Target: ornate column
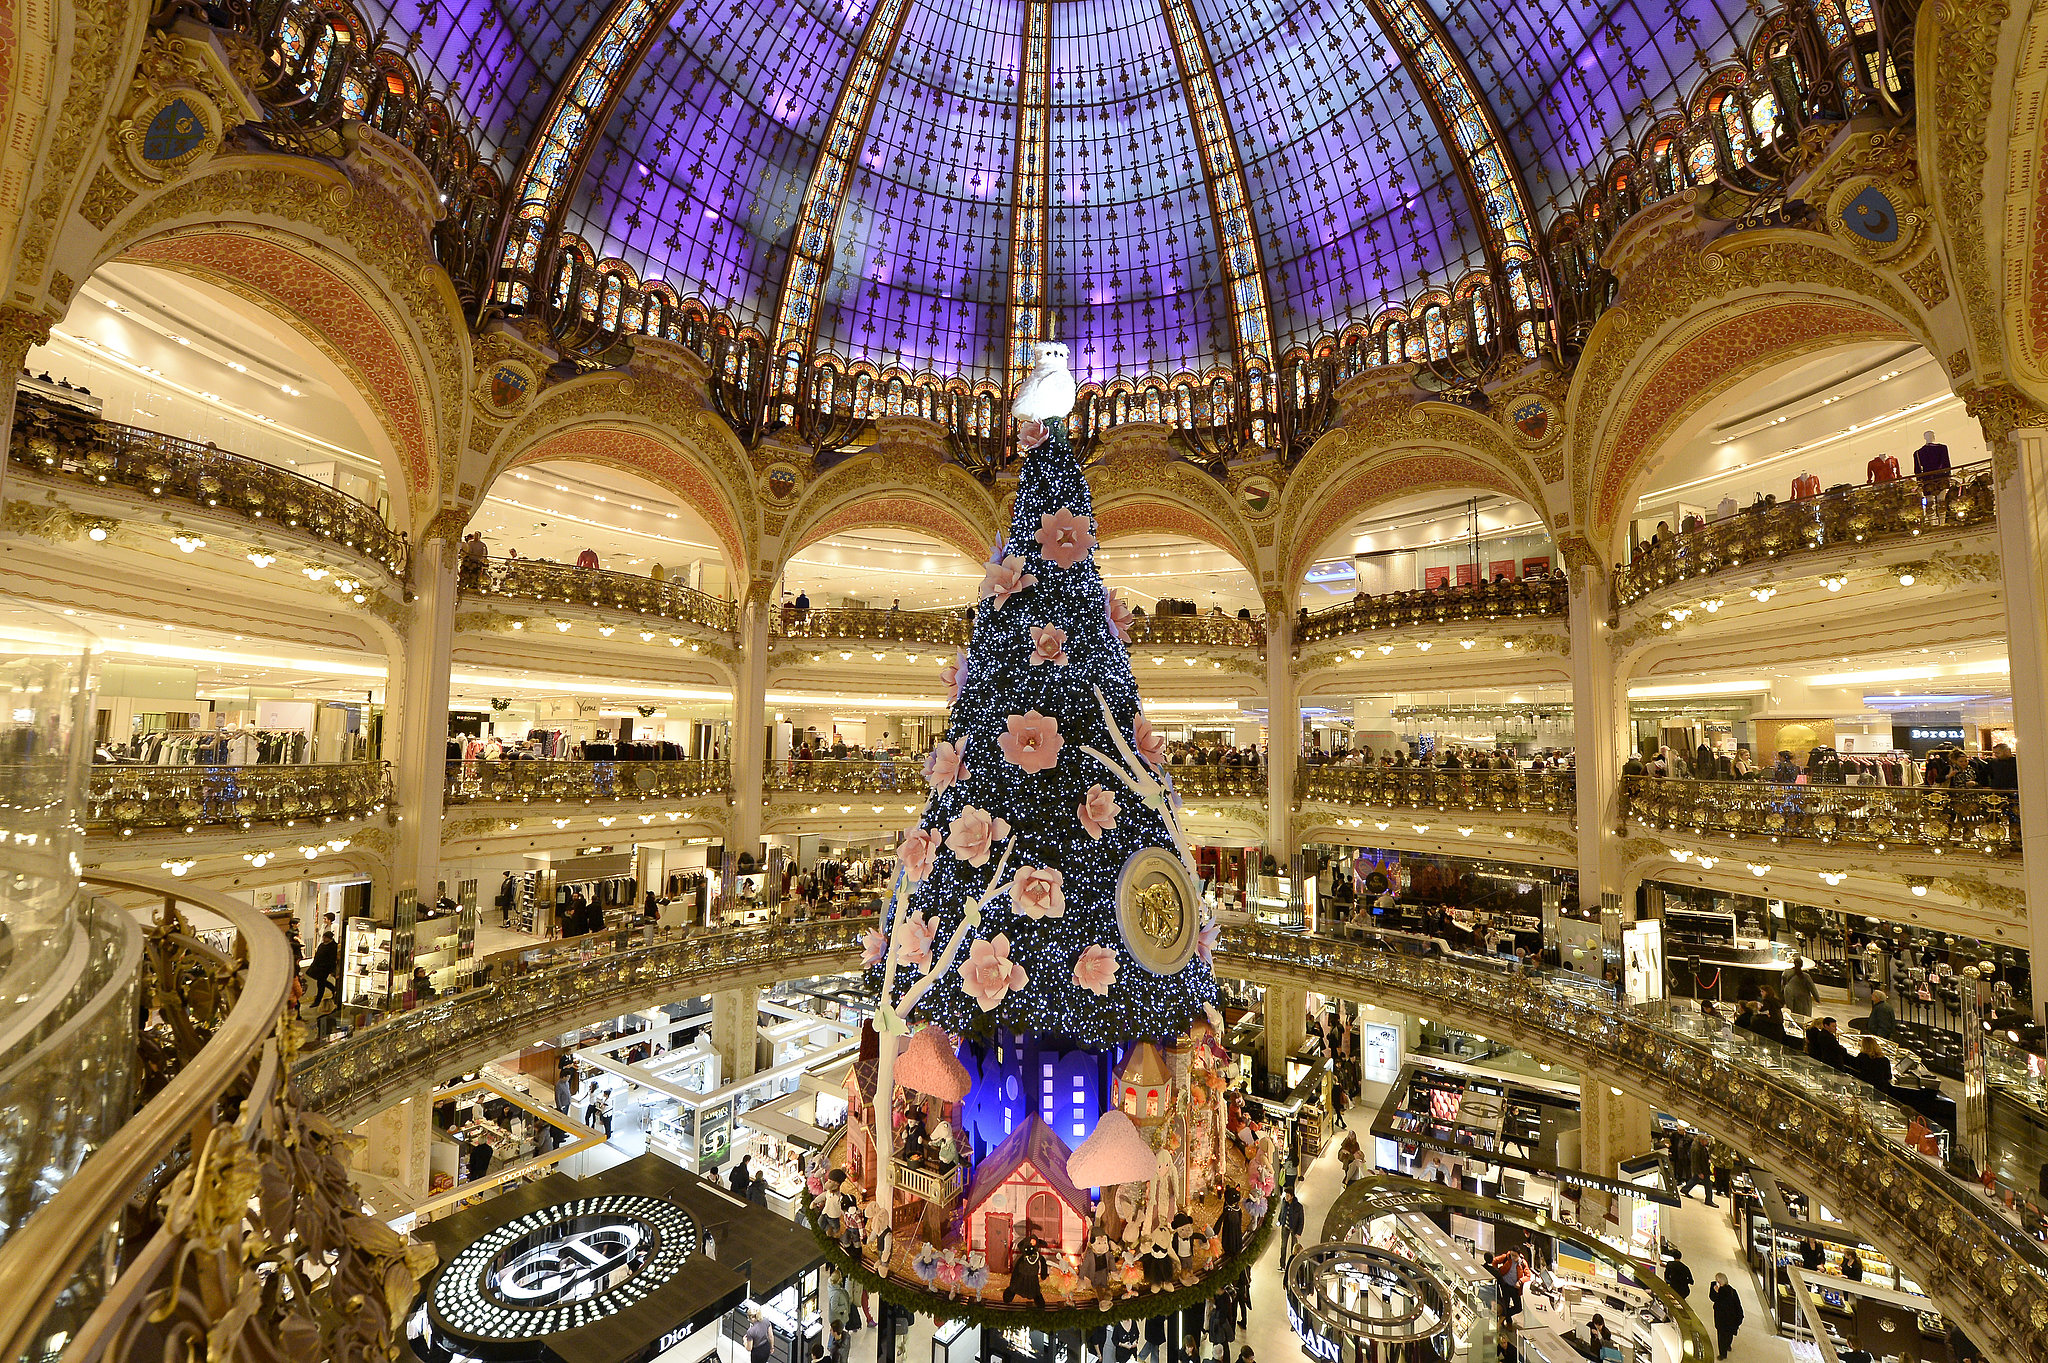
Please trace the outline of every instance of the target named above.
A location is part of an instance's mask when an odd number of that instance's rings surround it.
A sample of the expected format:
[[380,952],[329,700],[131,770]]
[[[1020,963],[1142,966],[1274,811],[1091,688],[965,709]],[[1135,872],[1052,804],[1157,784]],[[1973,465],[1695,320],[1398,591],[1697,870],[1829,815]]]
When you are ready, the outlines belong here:
[[1277,1075],[1284,1084],[1288,1058],[1300,1048],[1306,1038],[1306,992],[1300,987],[1269,982],[1265,986],[1265,996],[1260,1055],[1267,1074]]
[[[38,312],[7,306],[0,308],[0,364],[8,376],[18,375],[31,348],[47,342],[54,319]],[[0,412],[4,412],[5,424],[0,426],[11,442],[16,386],[10,376],[4,387],[4,399],[0,399]],[[4,506],[9,461],[0,454],[0,506]]]
[[[1962,392],[1967,409],[1983,426],[1993,463],[1999,551],[2003,580],[2018,762],[2018,814],[2020,827],[2048,843],[2048,693],[2041,684],[2048,675],[2048,415],[2017,390],[2004,384],[1989,384]],[[2028,909],[2024,943],[2036,963],[2048,957],[2048,847],[2023,860],[2023,873]],[[2036,1021],[2048,1021],[2048,985],[2037,982],[2032,993]]]
[[1608,1179],[1616,1178],[1619,1161],[1649,1152],[1654,1144],[1654,1120],[1647,1100],[1622,1092],[1598,1075],[1586,1073],[1581,1076],[1581,1137],[1579,1166],[1584,1172]]
[[352,1167],[392,1181],[411,1197],[423,1201],[428,1195],[430,1183],[430,1155],[433,1132],[431,1120],[433,1100],[432,1089],[423,1088],[364,1121],[354,1132],[366,1140],[351,1160]]
[[1566,564],[1573,687],[1577,853],[1580,904],[1600,906],[1604,939],[1614,948],[1626,910],[1622,903],[1619,841],[1612,832],[1620,823],[1620,769],[1626,729],[1626,702],[1616,674],[1612,642],[1611,585],[1598,557],[1582,537],[1569,534],[1559,543]]
[[720,1058],[722,1070],[721,1084],[729,1084],[752,1076],[756,1071],[756,1041],[758,1029],[758,989],[747,987],[720,992],[713,997],[712,1036],[713,1045]]
[[770,626],[775,605],[774,579],[755,578],[739,608],[738,665],[734,683],[733,732],[730,755],[734,806],[729,829],[729,847],[735,859],[739,853],[756,851],[761,838],[764,787],[766,688],[768,658],[771,644]]
[[1286,595],[1271,591],[1265,595],[1266,621],[1265,671],[1268,708],[1268,779],[1265,853],[1273,855],[1284,872],[1298,848],[1294,846],[1291,822],[1300,752],[1300,710],[1295,688],[1293,647],[1294,621]]
[[[440,830],[446,774],[447,719],[453,626],[457,602],[457,547],[452,537],[430,532],[415,547],[412,559],[412,587],[415,598],[399,651],[389,661],[385,755],[392,769],[399,822],[392,866],[392,892],[413,888],[423,902],[432,899],[439,870]],[[379,918],[389,911],[389,900],[372,905]]]

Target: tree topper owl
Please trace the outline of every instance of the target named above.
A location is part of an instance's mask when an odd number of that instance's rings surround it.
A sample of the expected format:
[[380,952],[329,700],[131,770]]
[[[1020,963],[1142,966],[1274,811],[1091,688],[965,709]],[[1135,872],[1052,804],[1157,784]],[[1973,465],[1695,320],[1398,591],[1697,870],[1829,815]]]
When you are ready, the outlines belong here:
[[1069,351],[1065,344],[1054,342],[1040,342],[1033,345],[1034,365],[1022,382],[1013,401],[1013,414],[1019,424],[1067,418],[1072,412],[1076,397],[1076,384],[1068,366]]

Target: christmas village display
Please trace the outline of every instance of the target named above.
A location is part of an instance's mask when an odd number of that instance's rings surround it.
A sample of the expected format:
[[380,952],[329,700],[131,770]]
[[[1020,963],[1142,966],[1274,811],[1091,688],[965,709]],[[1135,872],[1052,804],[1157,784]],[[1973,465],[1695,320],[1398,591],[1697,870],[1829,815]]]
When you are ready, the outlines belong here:
[[1217,929],[1206,919],[1161,740],[1141,712],[1126,646],[1131,613],[1098,576],[1090,492],[1070,448],[1056,396],[1072,392],[1061,347],[1043,345],[1016,407],[1024,458],[1010,532],[987,563],[972,646],[942,673],[953,694],[948,726],[924,767],[930,794],[919,822],[905,833],[883,927],[863,940],[878,1009],[847,1080],[847,1126],[809,1175],[813,1219],[823,1234],[933,1315],[956,1303],[1098,1306],[1204,1283],[1251,1242],[1273,1199],[1277,1152],[1230,1092],[1210,957]]

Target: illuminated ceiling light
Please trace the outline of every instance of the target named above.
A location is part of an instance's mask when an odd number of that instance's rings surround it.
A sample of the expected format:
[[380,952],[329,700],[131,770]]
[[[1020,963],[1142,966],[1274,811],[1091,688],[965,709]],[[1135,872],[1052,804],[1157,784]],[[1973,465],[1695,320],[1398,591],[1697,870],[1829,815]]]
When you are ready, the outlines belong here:
[[1900,571],[1898,574],[1898,581],[1901,586],[1910,586],[1914,584],[1915,580],[1915,575],[1909,571]]
[[1476,646],[1476,640],[1471,638],[1465,638],[1460,640],[1460,645],[1462,649],[1469,650]]
[[1165,661],[1164,656],[1155,656],[1153,659],[1155,666],[1163,666]]
[[571,622],[567,621],[556,621],[555,625],[559,632],[568,632],[571,628]]
[[1381,644],[1379,650],[1383,656],[1392,653],[1394,645],[1390,644]]
[[524,620],[514,620],[511,624],[511,628],[516,631],[523,630],[525,624]]
[[850,661],[852,654],[850,651],[842,651],[840,655],[843,661]]
[[1774,587],[1758,587],[1750,590],[1749,595],[1760,603],[1767,603],[1779,590]]
[[615,627],[610,625],[603,625],[599,627],[600,636],[609,637],[615,632]]
[[680,636],[671,636],[669,641],[672,646],[679,647],[685,642]]
[[183,859],[181,860],[167,860],[160,863],[161,868],[169,871],[173,877],[183,877],[196,864],[194,859]]
[[1430,826],[1422,824],[1415,824],[1411,825],[1417,834],[1426,834]]
[[1461,836],[1469,837],[1473,831],[1473,828],[1469,826],[1460,826],[1458,830]]
[[302,570],[302,573],[311,580],[317,582],[328,576],[328,570],[320,567],[308,567]]
[[1912,894],[1917,897],[1925,897],[1928,891],[1928,885],[1916,883],[1911,885],[1910,889]]
[[172,537],[172,541],[183,553],[190,554],[205,546],[206,541],[197,535],[180,534]]
[[1669,849],[1669,854],[1676,860],[1682,863],[1688,861],[1692,855],[1689,850],[1675,847]]
[[1830,574],[1822,577],[1820,581],[1830,593],[1838,593],[1847,582],[1847,575],[1840,574]]
[[88,538],[96,542],[104,541],[108,535],[108,530],[104,525],[94,524],[87,531]]
[[643,630],[639,632],[639,637],[645,642],[652,641],[655,636],[654,632],[650,630]]
[[275,562],[275,556],[261,551],[252,551],[246,555],[247,559],[258,568],[266,568]]
[[1724,602],[1722,598],[1712,598],[1702,602],[1701,607],[1707,614],[1714,614],[1723,606]]
[[1847,871],[1821,871],[1817,873],[1822,880],[1831,886],[1837,886],[1849,877]]
[[914,664],[918,661],[918,655],[915,653],[906,654],[906,658],[909,663]]
[[557,818],[551,821],[558,830],[565,828],[571,821],[567,818]]
[[1432,641],[1423,640],[1425,641],[1418,641],[1416,645],[1419,651],[1426,652],[1430,650],[1433,645]]
[[1703,854],[1695,854],[1695,863],[1703,870],[1710,870],[1720,859]]

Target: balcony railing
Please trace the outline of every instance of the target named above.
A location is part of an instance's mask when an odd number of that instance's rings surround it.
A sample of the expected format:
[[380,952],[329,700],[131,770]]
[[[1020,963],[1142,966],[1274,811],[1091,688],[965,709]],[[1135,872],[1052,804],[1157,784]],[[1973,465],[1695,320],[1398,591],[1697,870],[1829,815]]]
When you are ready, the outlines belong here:
[[1575,815],[1576,774],[1572,771],[1483,770],[1302,764],[1296,783],[1302,799],[1385,809],[1487,813],[1523,813],[1571,818]]
[[1233,766],[1221,763],[1181,764],[1168,766],[1167,771],[1176,792],[1186,799],[1244,798],[1262,800],[1266,798],[1268,785],[1266,768],[1259,766]]
[[1803,785],[1766,781],[1698,781],[1631,776],[1623,778],[1627,818],[1655,830],[1725,837],[1730,835],[1898,850],[1934,849],[1978,852],[1995,856],[2018,852],[2020,845],[2017,791],[1971,788]]
[[337,819],[360,818],[382,811],[391,799],[388,770],[379,762],[288,765],[190,765],[182,766],[104,765],[91,768],[87,819],[89,829],[101,831],[177,828],[190,833],[206,827],[245,827],[259,823],[324,824]]
[[832,794],[910,794],[921,802],[926,792],[921,759],[910,756],[895,757],[857,758],[769,759],[764,770],[765,786],[769,791]]
[[1538,973],[1474,970],[1459,963],[1267,929],[1227,927],[1217,949],[1217,969],[1254,979],[1278,970],[1325,992],[1435,1015],[1448,1008],[1463,1025],[1632,1088],[1659,1108],[1708,1129],[1837,1208],[1899,1262],[1907,1277],[1929,1288],[1946,1315],[1978,1321],[1992,1337],[1972,1332],[1978,1343],[2011,1360],[2048,1358],[2048,1255],[1972,1184],[1952,1177],[1907,1142],[1916,1116],[1853,1078],[1753,1034],[1731,1030],[1676,1003],[1624,1008],[1584,987],[1569,987]]
[[1248,618],[1214,615],[1164,615],[1154,614],[1131,620],[1129,625],[1130,645],[1133,651],[1142,651],[1149,646],[1210,647],[1231,647],[1263,650],[1265,643],[1265,624],[1263,616]]
[[850,968],[859,960],[859,935],[877,923],[871,916],[659,936],[653,943],[592,958],[585,950],[564,950],[557,964],[535,968],[391,1017],[305,1059],[293,1073],[305,1102],[334,1118],[357,1120],[375,1110],[372,1104],[432,1081],[422,1070],[453,1073],[515,1050],[537,1036],[559,1033],[571,1018],[615,1017],[661,999],[716,991],[726,979],[783,979]]
[[[1242,978],[1296,977],[1325,992],[1368,998],[1396,1008],[1440,1014],[1635,1089],[1662,1109],[1709,1128],[1847,1212],[1955,1317],[1979,1319],[1996,1358],[2048,1358],[2048,1257],[1984,1198],[1906,1144],[1911,1115],[1855,1080],[1749,1034],[1708,1029],[1700,1016],[1676,1007],[1623,1008],[1595,981],[1474,965],[1293,933],[1229,926],[1217,946],[1218,971]],[[692,935],[512,979],[442,1000],[362,1032],[301,1063],[294,1076],[303,1099],[333,1120],[352,1121],[446,1073],[559,1031],[575,1016],[614,1015],[644,1001],[715,989],[725,979],[779,969],[785,976],[851,968],[859,958],[857,940],[870,918]]]
[[814,608],[801,611],[785,604],[774,618],[773,633],[782,638],[813,640],[829,645],[842,641],[904,643],[964,647],[972,640],[973,612],[968,610],[917,611],[859,608]]
[[653,800],[683,798],[731,791],[730,766],[724,761],[692,760],[475,760],[447,762],[444,802],[497,801],[531,803]]
[[1562,576],[1426,590],[1408,591],[1359,598],[1307,615],[1297,627],[1297,644],[1317,643],[1366,632],[1429,625],[1444,625],[1532,617],[1563,617],[1567,611],[1568,588]]
[[389,527],[375,508],[344,493],[273,464],[224,451],[211,445],[103,420],[85,410],[48,400],[37,390],[19,388],[9,457],[21,468],[90,485],[129,488],[155,499],[180,503],[267,526],[298,530],[365,555],[397,577],[406,572],[410,547],[403,533]]
[[729,633],[737,627],[735,604],[679,583],[660,581],[639,575],[535,560],[490,558],[479,564],[465,564],[460,577],[461,589],[469,594],[607,609],[695,624]]
[[1904,478],[1887,483],[1839,486],[1817,496],[1747,508],[1731,516],[1661,539],[1620,573],[1615,584],[1616,599],[1626,605],[1659,588],[1689,579],[1809,554],[1989,524],[1995,516],[1995,498],[1989,462],[1957,467],[1948,474]]

